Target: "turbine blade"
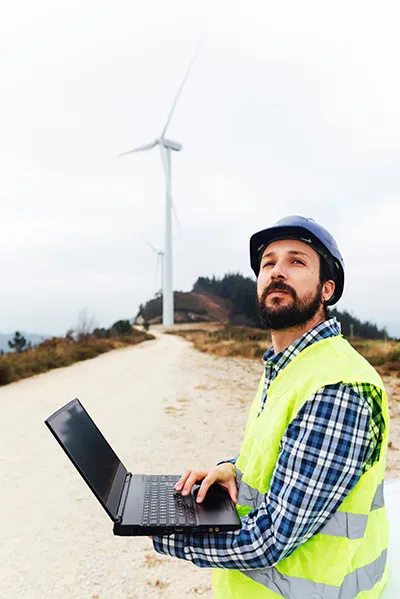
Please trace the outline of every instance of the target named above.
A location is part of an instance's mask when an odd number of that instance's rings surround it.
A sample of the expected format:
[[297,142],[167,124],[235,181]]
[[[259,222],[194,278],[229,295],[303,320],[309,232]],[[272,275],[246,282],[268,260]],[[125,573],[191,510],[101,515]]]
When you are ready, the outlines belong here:
[[[182,229],[182,227],[179,220],[176,209],[175,205],[172,199],[172,207],[174,216],[177,224],[180,229]],[[174,239],[176,237],[175,235]]]
[[116,156],[117,158],[130,154],[138,152],[145,151],[149,150],[156,146],[158,142],[155,141],[151,143],[141,146],[138,147],[132,150],[125,152],[122,153]]
[[143,239],[148,246],[156,253],[159,254],[159,250],[156,249],[147,239],[143,237]]
[[172,238],[173,241],[179,237],[181,234],[182,236],[183,231],[182,226],[180,229]]
[[[159,271],[160,261],[162,258],[160,254],[158,254],[157,259],[156,267],[155,280],[155,285],[157,285],[158,281],[158,275]],[[161,283],[161,287],[162,289],[162,285]]]
[[161,134],[161,138],[164,137],[170,122],[180,95],[187,80],[192,67],[198,55],[200,50],[200,45],[196,51],[191,61],[180,86],[171,108],[170,112],[168,116],[167,121]]

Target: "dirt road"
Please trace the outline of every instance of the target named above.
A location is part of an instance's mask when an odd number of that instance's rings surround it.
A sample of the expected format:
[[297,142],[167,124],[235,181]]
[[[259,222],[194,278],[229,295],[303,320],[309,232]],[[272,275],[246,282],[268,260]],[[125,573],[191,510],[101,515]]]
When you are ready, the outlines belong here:
[[[248,360],[220,358],[199,353],[181,338],[165,335],[153,341],[107,354],[95,359],[19,382],[0,389],[0,463],[1,497],[0,598],[59,599],[119,599],[170,598],[201,595],[208,599],[212,596],[209,570],[201,570],[188,563],[157,555],[148,538],[120,538],[112,536],[112,522],[73,468],[42,422],[54,410],[74,397],[79,397],[128,469],[134,472],[159,473],[179,473],[187,467],[204,467],[237,453],[249,406],[261,372],[259,363]],[[393,449],[390,476],[399,476],[397,452]]]
[[32,599],[87,599],[176,597],[201,595],[211,598],[210,571],[156,554],[147,538],[119,538],[113,536],[111,521],[71,465],[42,422],[50,413],[72,398],[79,397],[128,469],[135,472],[158,473],[179,473],[188,466],[203,467],[235,454],[246,417],[247,403],[253,392],[260,371],[258,366],[246,360],[228,360],[200,354],[180,338],[167,335],[135,347],[109,353],[95,359],[19,382],[0,389],[0,462],[1,496],[0,597],[10,599],[22,596]]

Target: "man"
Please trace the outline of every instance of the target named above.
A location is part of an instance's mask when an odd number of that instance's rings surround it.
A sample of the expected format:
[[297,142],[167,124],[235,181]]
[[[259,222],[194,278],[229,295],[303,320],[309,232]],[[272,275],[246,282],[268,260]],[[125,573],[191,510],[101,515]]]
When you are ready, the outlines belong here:
[[154,547],[158,552],[189,560],[201,567],[212,567],[216,598],[355,599],[379,598],[387,580],[386,556],[388,543],[388,527],[383,498],[383,484],[389,423],[387,397],[379,374],[341,337],[339,323],[327,314],[327,307],[337,302],[342,295],[344,282],[343,260],[333,237],[312,219],[290,216],[253,235],[250,241],[251,265],[257,277],[257,293],[260,316],[264,325],[271,330],[273,346],[263,356],[264,372],[250,412],[242,447],[238,458],[204,471],[186,471],[177,483],[176,490],[186,495],[196,481],[202,481],[197,499],[202,501],[210,485],[216,481],[226,488],[235,502],[242,522],[241,530],[229,533],[206,535],[172,535],[153,538]]

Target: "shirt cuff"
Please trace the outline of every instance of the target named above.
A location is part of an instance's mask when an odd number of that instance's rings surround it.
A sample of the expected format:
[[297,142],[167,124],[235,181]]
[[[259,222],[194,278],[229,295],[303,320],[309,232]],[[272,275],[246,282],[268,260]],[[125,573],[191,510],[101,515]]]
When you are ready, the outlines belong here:
[[224,460],[217,463],[217,466],[221,464],[228,463],[233,463],[231,464],[235,465],[238,457],[237,455],[236,457],[229,459]]
[[185,559],[185,541],[184,543],[185,535],[170,534],[172,535],[153,536],[153,546],[156,552],[178,558]]

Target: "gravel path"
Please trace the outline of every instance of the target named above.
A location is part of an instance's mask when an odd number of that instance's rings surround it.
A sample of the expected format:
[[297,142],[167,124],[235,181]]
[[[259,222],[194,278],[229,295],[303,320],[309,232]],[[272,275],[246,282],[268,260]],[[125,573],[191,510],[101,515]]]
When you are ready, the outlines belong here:
[[237,453],[248,408],[260,374],[260,366],[248,360],[226,359],[198,353],[182,338],[166,335],[134,347],[112,352],[91,360],[22,381],[0,389],[0,472],[2,493],[0,522],[3,539],[0,550],[0,599],[23,597],[42,599],[107,599],[166,598],[201,595],[211,599],[210,570],[201,570],[190,564],[155,554],[148,538],[119,538],[112,535],[112,522],[76,472],[43,423],[49,414],[74,397],[79,397],[128,469],[134,472],[157,473],[179,473],[187,467],[204,467]]

